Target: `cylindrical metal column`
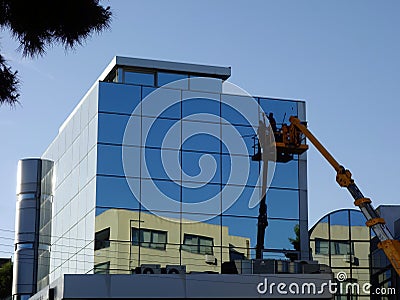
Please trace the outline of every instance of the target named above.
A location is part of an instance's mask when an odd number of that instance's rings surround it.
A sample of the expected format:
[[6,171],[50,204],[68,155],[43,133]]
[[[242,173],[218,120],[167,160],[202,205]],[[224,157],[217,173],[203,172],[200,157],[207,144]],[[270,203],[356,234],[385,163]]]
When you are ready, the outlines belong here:
[[[21,159],[18,164],[16,215],[15,232],[15,244],[12,294],[14,299],[27,299],[32,295],[37,292],[36,288],[37,284],[39,237],[41,193],[41,184],[43,176],[42,168],[43,162],[41,159]],[[48,160],[46,162],[46,169],[49,165]]]

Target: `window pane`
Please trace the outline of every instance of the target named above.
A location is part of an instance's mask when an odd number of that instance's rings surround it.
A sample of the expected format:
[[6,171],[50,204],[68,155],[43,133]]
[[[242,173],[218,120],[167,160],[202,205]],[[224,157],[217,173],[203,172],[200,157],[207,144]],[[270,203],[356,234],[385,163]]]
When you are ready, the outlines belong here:
[[315,239],[319,238],[328,240],[329,238],[328,218],[327,216],[322,219],[310,229],[310,239]]
[[190,89],[196,91],[208,91],[217,93],[221,93],[222,91],[222,81],[221,79],[213,78],[202,77],[198,77],[194,75],[190,75],[190,81],[189,86],[190,84]]
[[361,211],[357,211],[351,210],[350,213],[351,234],[351,239],[354,240],[364,240],[368,241],[370,240],[370,236],[369,232],[370,230],[365,224],[366,220],[364,216]]
[[267,206],[267,213],[269,217],[280,218],[290,218],[299,219],[299,192],[292,190],[286,190],[276,189],[270,188],[267,192],[267,200],[266,198]]
[[94,267],[94,273],[97,274],[109,274],[110,264],[110,262],[108,262],[104,263],[96,264]]
[[172,181],[162,180],[148,180],[142,179],[141,184],[141,198],[142,208],[148,210],[162,212],[162,211],[169,212],[180,212],[181,202],[181,198],[180,183],[178,182],[176,183]]
[[187,212],[201,214],[207,214],[216,215],[220,214],[221,208],[221,202],[220,196],[221,186],[218,184],[207,183],[209,184],[183,182],[182,193],[182,211]]
[[292,188],[297,189],[298,187],[298,162],[297,160],[293,160],[286,163],[276,163],[275,168],[275,172],[271,183],[271,187],[286,188]]
[[181,174],[180,151],[178,150],[160,149],[142,148],[142,160],[141,167],[142,169],[141,174],[142,178],[162,179],[169,180],[180,180]]
[[132,228],[132,244],[136,246],[140,245],[139,244],[139,230],[135,228]]
[[200,92],[190,92],[182,91],[182,117],[188,120],[192,120],[210,122],[219,122],[220,110],[220,104],[219,95]]
[[162,118],[168,118],[181,119],[181,91],[163,88],[157,88],[143,87],[142,90],[143,94],[142,109],[142,115],[144,116]]
[[[167,73],[163,72],[158,72],[158,86],[162,86],[168,84],[168,87],[182,89],[188,89],[188,80],[184,80],[184,79],[188,79],[188,75],[186,74]],[[178,80],[182,80],[178,82],[176,82]]]
[[[255,249],[257,240],[256,238],[257,234],[257,218],[253,217],[238,217],[222,216],[222,225],[223,231],[228,228],[228,235],[223,234],[222,239],[222,244],[225,247],[230,244],[232,244],[236,247],[241,248],[241,252],[250,253],[252,252],[251,249]],[[255,258],[254,256],[247,258]]]
[[198,152],[194,152],[182,151],[182,180],[185,181],[197,182],[210,183],[217,183],[221,182],[221,175],[220,154],[207,154]]
[[256,133],[253,127],[247,126],[241,126],[237,125],[233,126],[228,124],[222,124],[222,142],[228,145],[231,145],[230,141],[238,141],[235,143],[243,143],[244,147],[236,145],[232,145],[235,147],[228,147],[226,146],[222,148],[223,153],[241,155],[248,156],[252,156],[256,153],[254,149],[257,151],[257,146],[255,140]]
[[250,216],[257,217],[258,215],[259,203],[261,195],[261,187],[247,187],[231,185],[224,185],[222,192],[222,212],[224,215],[243,216]]
[[[97,176],[96,185],[97,183],[97,189],[96,193],[97,197],[97,201],[96,205],[105,207],[124,208],[139,209],[139,203],[138,199],[134,196],[130,188],[130,186],[137,192],[139,191],[139,179],[128,179],[119,177]],[[129,187],[127,180],[129,180],[130,185]]]
[[100,82],[99,89],[99,111],[108,112],[131,114],[139,103],[141,98],[140,95],[141,94],[140,87],[136,86],[119,84]]
[[151,242],[151,232],[147,230],[142,229],[141,232],[141,242]]
[[329,242],[327,240],[317,239],[315,241],[315,253],[318,254],[328,255],[329,253]]
[[220,125],[218,124],[195,122],[184,121],[182,124],[182,150],[189,150],[201,152],[209,152],[219,153],[221,145],[220,142]]
[[343,211],[338,211],[331,214],[330,217],[330,229],[331,239],[334,240],[345,240],[349,239],[349,229],[350,231],[349,222],[349,215],[348,210],[341,210]]
[[141,85],[154,86],[154,73],[147,73],[135,72],[125,71],[124,74],[124,81],[125,83],[129,83]]
[[222,183],[224,184],[253,186],[257,186],[261,185],[260,170],[260,166],[259,162],[252,161],[250,156],[244,156],[224,154],[222,157]]
[[181,143],[181,121],[165,119],[156,118],[147,118],[143,117],[142,122],[142,144],[147,147],[161,148],[180,149]]
[[289,124],[289,117],[293,115],[297,115],[297,102],[293,101],[286,101],[264,98],[260,98],[259,102],[261,107],[267,115],[272,112],[277,124],[278,130],[282,125],[284,123]]
[[111,143],[118,144],[122,144],[123,139],[125,130],[128,124],[129,116],[125,115],[116,115],[99,113],[98,126],[98,142]]
[[230,124],[250,126],[258,126],[259,122],[259,117],[258,104],[256,99],[252,97],[247,96],[229,95],[221,94],[221,112],[222,122],[226,124]]
[[[97,172],[99,174],[106,175],[129,176],[140,177],[140,148],[134,147],[125,147],[110,145],[106,145],[98,144],[98,156],[97,163],[98,161]],[[122,153],[124,150],[124,157],[125,163],[123,167]]]
[[298,221],[280,220],[270,220],[265,234],[265,244],[267,248],[276,249],[287,249],[294,250],[294,243],[299,240],[299,236],[297,236],[296,231],[296,226],[298,226]]

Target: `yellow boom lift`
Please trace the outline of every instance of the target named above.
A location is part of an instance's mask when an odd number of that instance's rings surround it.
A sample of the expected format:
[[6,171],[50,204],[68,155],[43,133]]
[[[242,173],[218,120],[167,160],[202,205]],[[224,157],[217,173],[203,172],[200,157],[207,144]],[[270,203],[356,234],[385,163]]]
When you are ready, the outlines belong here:
[[338,163],[335,159],[310,131],[306,127],[304,123],[294,116],[289,117],[290,125],[283,125],[280,131],[274,134],[276,139],[275,145],[277,150],[277,161],[287,161],[295,154],[300,154],[307,150],[308,146],[304,142],[303,134],[309,140],[337,172],[336,179],[337,183],[348,190],[354,199],[354,205],[359,207],[366,219],[366,225],[373,230],[380,241],[378,247],[382,249],[390,261],[396,272],[400,275],[400,241],[395,240],[385,224],[385,220],[381,218],[372,205],[370,199],[365,197],[355,183],[350,171]]

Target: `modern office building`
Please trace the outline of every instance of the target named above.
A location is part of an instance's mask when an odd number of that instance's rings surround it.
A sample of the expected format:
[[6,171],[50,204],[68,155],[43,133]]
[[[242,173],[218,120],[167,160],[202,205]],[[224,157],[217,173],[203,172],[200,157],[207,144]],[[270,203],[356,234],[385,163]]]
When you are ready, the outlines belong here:
[[[345,274],[343,278],[343,284],[352,283],[358,283],[361,288],[364,283],[370,283],[370,243],[371,237],[370,230],[365,224],[365,218],[360,210],[352,209],[341,209],[332,212],[321,218],[310,230],[310,246],[312,258],[320,263],[328,265],[332,269],[335,279],[339,273]],[[340,291],[340,289],[334,299],[345,299],[370,298],[360,287],[358,292],[351,290],[353,289]]]
[[[264,167],[262,162],[251,159],[256,150],[256,135],[263,113],[273,113],[278,126],[288,121],[289,115],[297,115],[302,121],[306,120],[305,101],[252,97],[227,81],[231,74],[231,68],[120,57],[115,57],[59,129],[58,134],[40,159],[21,160],[19,167],[17,214],[32,221],[28,227],[20,216],[16,231],[17,245],[15,273],[19,275],[14,285],[14,298],[24,299],[42,289],[56,285],[59,280],[71,280],[66,274],[85,274],[102,273],[127,276],[149,265],[155,273],[161,268],[173,267],[188,272],[222,273],[224,264],[236,260],[249,260],[255,257],[259,209],[263,180],[259,180]],[[266,230],[263,259],[297,260],[309,260],[308,212],[307,203],[307,155],[302,153],[268,165],[268,178],[269,188],[266,195],[268,223]],[[23,261],[18,264],[20,252],[22,258],[29,258],[30,271],[37,275],[33,276],[25,272]]]

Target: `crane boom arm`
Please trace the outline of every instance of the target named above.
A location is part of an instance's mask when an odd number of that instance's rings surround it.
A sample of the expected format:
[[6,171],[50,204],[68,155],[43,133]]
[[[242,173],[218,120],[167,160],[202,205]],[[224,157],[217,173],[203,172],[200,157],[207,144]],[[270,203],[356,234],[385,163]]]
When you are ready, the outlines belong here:
[[338,163],[328,151],[297,117],[291,116],[289,120],[290,120],[292,126],[301,131],[304,135],[316,148],[335,170],[337,173],[336,180],[341,187],[346,187],[354,199],[354,204],[359,207],[367,220],[366,225],[373,230],[380,241],[378,245],[383,250],[400,277],[400,241],[395,240],[385,224],[385,220],[381,218],[372,205],[370,199],[364,197],[364,196],[352,178],[351,172]]

